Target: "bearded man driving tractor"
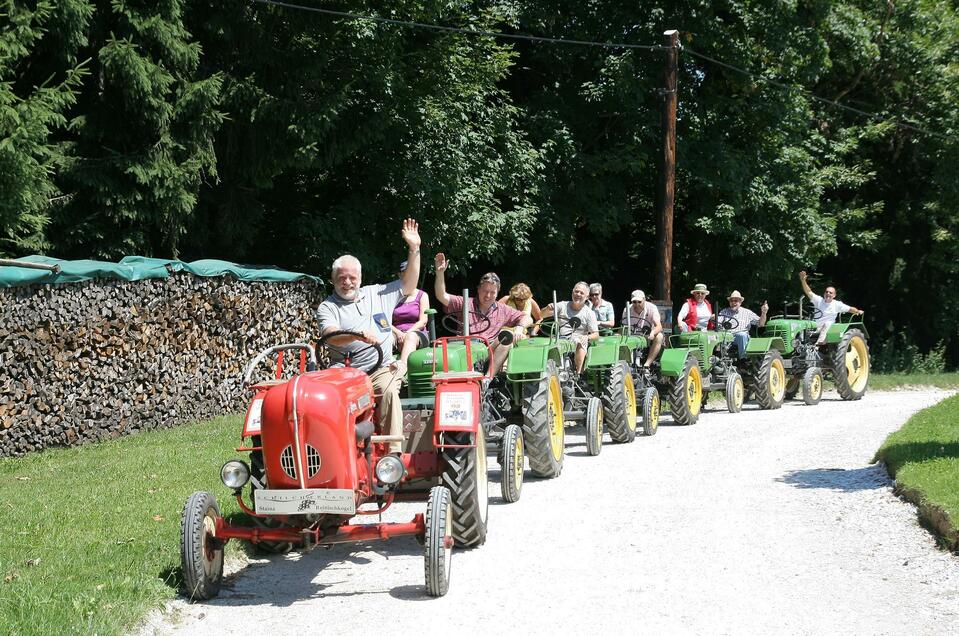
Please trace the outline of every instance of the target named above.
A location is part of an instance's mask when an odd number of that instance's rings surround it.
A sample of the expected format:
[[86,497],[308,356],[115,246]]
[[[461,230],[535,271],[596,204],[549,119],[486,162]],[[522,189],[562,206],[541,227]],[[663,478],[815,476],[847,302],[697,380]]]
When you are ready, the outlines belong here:
[[[352,366],[369,374],[378,402],[378,426],[381,433],[399,437],[403,435],[402,412],[399,396],[399,386],[405,374],[405,363],[397,362],[393,357],[394,339],[392,328],[392,315],[396,306],[415,291],[420,271],[420,238],[416,221],[407,218],[402,225],[402,237],[408,247],[408,264],[400,279],[384,284],[362,285],[362,272],[360,260],[351,255],[340,256],[332,264],[332,277],[334,292],[320,303],[317,316],[321,336],[337,331],[353,331],[355,335],[341,334],[327,340],[335,366],[343,366],[348,355]],[[402,443],[394,441],[389,444],[390,452],[402,452]],[[378,356],[375,345],[379,345],[383,358],[377,367]]]
[[[496,340],[497,334],[504,328],[521,327],[526,331],[533,323],[532,318],[523,312],[496,301],[500,286],[500,278],[494,273],[490,272],[481,276],[469,314],[469,332],[471,336],[484,338],[491,343],[493,354],[493,373],[499,373],[513,344],[502,344]],[[450,263],[442,252],[435,255],[435,295],[447,314],[454,314],[463,311],[464,297],[446,292],[445,272]]]

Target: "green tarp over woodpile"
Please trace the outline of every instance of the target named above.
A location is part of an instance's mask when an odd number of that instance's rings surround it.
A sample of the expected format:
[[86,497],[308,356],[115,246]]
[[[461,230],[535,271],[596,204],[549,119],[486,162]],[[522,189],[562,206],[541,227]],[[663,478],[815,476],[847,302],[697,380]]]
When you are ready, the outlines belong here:
[[84,281],[100,278],[126,280],[130,281],[166,277],[175,272],[188,272],[198,276],[211,277],[229,275],[244,281],[287,282],[305,279],[319,281],[316,277],[301,273],[287,271],[265,266],[240,265],[226,261],[206,259],[191,262],[135,256],[124,257],[119,263],[90,260],[63,260],[37,255],[32,255],[15,260],[50,265],[59,265],[59,272],[13,266],[0,266],[0,287],[6,288],[23,286],[35,283],[60,284]]

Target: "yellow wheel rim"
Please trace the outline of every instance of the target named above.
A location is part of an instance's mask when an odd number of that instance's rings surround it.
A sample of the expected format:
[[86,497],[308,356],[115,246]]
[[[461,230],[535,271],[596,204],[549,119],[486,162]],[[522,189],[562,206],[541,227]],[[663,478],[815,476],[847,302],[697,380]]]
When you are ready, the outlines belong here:
[[626,399],[626,408],[627,426],[629,430],[636,430],[637,407],[634,383],[631,374],[624,374],[624,388]]
[[518,487],[522,484],[524,472],[524,446],[523,437],[518,435],[514,446],[513,461],[514,470],[513,481]]
[[867,348],[863,339],[857,336],[851,339],[845,357],[845,362],[847,373],[848,382],[851,389],[857,392],[864,389],[868,380],[869,370],[869,361]]
[[595,439],[597,443],[597,447],[601,446],[601,442],[603,434],[604,410],[603,408],[599,408],[597,414],[597,423],[595,429]]
[[698,365],[692,367],[688,376],[686,388],[687,406],[690,414],[694,416],[698,415],[702,405],[702,377]]
[[778,359],[774,359],[771,364],[769,376],[769,393],[773,400],[778,402],[783,399],[785,391],[785,374],[782,360]]
[[734,403],[737,407],[741,407],[744,401],[744,397],[745,393],[744,388],[744,384],[741,377],[739,377],[735,380],[733,399],[734,397]]
[[659,394],[657,393],[653,396],[650,410],[650,414],[651,428],[655,430],[658,426],[658,421],[660,413],[660,401]]
[[813,399],[817,399],[821,396],[822,390],[822,375],[817,374],[813,377],[810,388],[811,396]]
[[547,417],[550,424],[550,436],[551,448],[554,459],[559,462],[562,458],[564,449],[564,422],[562,406],[562,397],[561,390],[557,376],[551,376],[549,382],[549,398],[547,406]]

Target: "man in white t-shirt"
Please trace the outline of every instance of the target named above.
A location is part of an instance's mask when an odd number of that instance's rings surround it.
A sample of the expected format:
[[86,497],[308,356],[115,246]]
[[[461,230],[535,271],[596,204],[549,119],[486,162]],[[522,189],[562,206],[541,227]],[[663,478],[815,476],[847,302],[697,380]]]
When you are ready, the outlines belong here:
[[663,344],[664,337],[659,309],[652,303],[646,301],[645,293],[641,290],[634,290],[631,295],[630,304],[622,313],[622,323],[628,327],[630,334],[639,334],[643,329],[648,327],[650,331],[646,338],[650,345],[644,364],[647,369],[657,357]]
[[[589,286],[584,282],[577,282],[573,289],[571,301],[558,302],[555,308],[552,303],[542,309],[542,318],[553,316],[554,312],[558,316],[559,334],[561,338],[573,341],[576,345],[574,357],[577,372],[581,374],[589,342],[598,338],[598,323],[594,312],[586,303],[589,292]],[[571,318],[578,318],[581,322],[575,329],[567,323]]]
[[824,343],[830,326],[835,323],[838,315],[844,313],[851,313],[862,316],[864,312],[857,308],[846,304],[836,299],[836,289],[830,285],[826,287],[822,296],[815,294],[808,284],[806,271],[800,271],[799,277],[803,290],[815,308],[822,313],[816,320],[818,336],[817,345]]

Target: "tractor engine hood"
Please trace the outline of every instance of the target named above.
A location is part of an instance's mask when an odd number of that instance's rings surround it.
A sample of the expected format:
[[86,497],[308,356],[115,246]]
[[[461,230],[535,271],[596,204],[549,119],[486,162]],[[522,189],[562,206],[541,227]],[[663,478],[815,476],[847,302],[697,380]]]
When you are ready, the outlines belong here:
[[372,419],[374,404],[372,383],[364,372],[350,368],[337,368],[302,374],[281,385],[269,389],[263,401],[261,435],[267,480],[270,488],[336,488],[357,489],[359,478],[366,477],[366,466],[362,464],[362,476],[358,474],[357,459],[359,455],[355,432],[357,420]]

